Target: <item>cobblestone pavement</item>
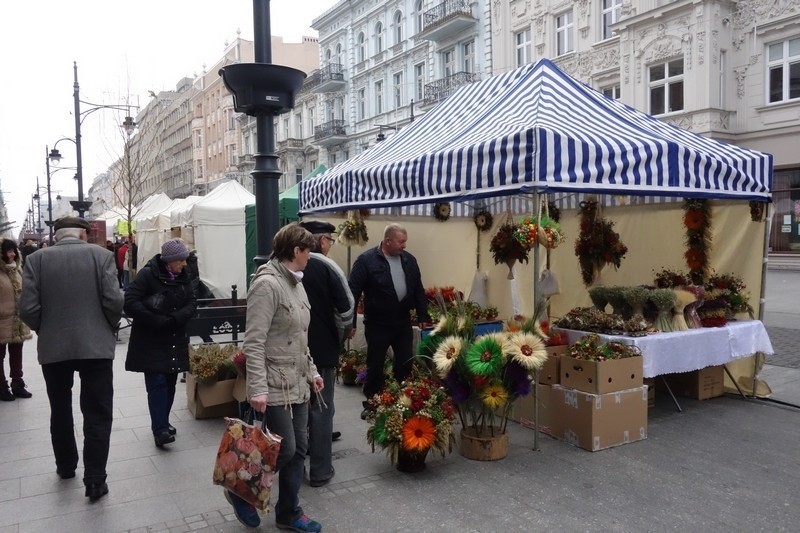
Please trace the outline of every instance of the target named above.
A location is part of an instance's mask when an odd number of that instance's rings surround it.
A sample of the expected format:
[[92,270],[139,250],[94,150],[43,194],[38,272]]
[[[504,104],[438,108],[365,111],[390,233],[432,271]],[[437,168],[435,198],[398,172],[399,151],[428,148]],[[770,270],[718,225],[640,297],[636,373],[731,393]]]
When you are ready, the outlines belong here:
[[768,365],[772,365],[789,368],[800,369],[800,329],[793,329],[781,327],[771,327],[767,325],[766,328],[775,351],[775,355],[769,356],[766,361]]

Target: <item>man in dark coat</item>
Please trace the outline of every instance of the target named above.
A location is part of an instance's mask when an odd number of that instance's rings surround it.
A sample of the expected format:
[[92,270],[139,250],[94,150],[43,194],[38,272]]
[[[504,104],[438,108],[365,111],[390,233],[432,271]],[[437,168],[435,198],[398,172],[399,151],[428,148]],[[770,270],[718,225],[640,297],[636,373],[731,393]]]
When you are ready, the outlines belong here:
[[174,399],[178,374],[188,370],[188,352],[189,340],[186,332],[187,324],[196,311],[196,300],[189,275],[185,267],[189,252],[182,239],[173,239],[163,244],[160,254],[156,254],[138,273],[125,295],[124,312],[133,319],[125,367],[127,371],[144,372],[153,435],[156,446],[160,447],[175,441],[176,430],[169,422],[169,415]]
[[80,405],[83,416],[83,442],[84,481],[87,496],[92,502],[107,494],[106,468],[113,415],[113,363],[116,340],[115,332],[121,317],[123,298],[118,285],[115,261],[111,252],[87,242],[90,226],[85,220],[75,217],[64,217],[54,222],[56,244],[30,255],[25,263],[20,304],[20,318],[38,334],[38,358],[41,365],[51,409],[50,430],[58,474],[63,479],[74,477],[78,462],[72,410],[72,391],[74,372],[78,371],[81,382]]
[[315,246],[303,274],[303,282],[311,307],[311,317],[308,338],[310,352],[325,385],[322,391],[323,406],[314,395],[309,410],[309,449],[310,463],[309,476],[311,486],[318,487],[327,484],[334,475],[332,463],[332,440],[337,440],[341,434],[333,431],[334,401],[334,382],[339,360],[340,349],[351,328],[354,310],[354,301],[344,274],[335,262],[326,256],[335,241],[332,235],[336,226],[320,221],[308,221],[299,224],[314,235]]
[[[368,399],[384,388],[384,364],[388,348],[392,347],[394,356],[393,363],[394,378],[400,383],[408,376],[413,362],[413,332],[409,311],[415,308],[420,326],[430,320],[427,311],[427,303],[421,278],[420,270],[415,257],[405,250],[408,232],[399,224],[393,223],[386,226],[382,242],[376,247],[366,250],[355,261],[349,277],[349,286],[356,302],[364,294],[364,323],[367,346],[367,375],[362,391]],[[361,416],[364,420],[368,415],[366,400]]]

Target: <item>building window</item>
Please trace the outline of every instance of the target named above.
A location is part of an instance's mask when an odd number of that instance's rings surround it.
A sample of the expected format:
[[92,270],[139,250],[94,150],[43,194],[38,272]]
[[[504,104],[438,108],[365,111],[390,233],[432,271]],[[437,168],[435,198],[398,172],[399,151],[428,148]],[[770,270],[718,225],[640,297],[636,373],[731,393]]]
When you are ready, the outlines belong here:
[[296,138],[301,139],[303,138],[303,125],[302,114],[299,113],[295,115],[295,127],[296,131],[295,132]]
[[366,47],[365,36],[363,32],[358,34],[358,63],[362,62],[366,60]]
[[420,63],[414,66],[415,82],[415,97],[417,101],[422,101],[424,98],[425,72],[425,63]]
[[375,47],[375,55],[383,51],[383,27],[381,22],[378,22],[375,26],[375,41],[374,39]]
[[383,113],[383,81],[375,82],[374,89],[375,87],[375,113],[379,114]]
[[415,33],[421,32],[424,28],[424,21],[423,0],[418,0],[415,5]]
[[332,53],[330,49],[328,48],[325,53],[325,64],[329,64],[331,63]]
[[403,41],[402,14],[399,10],[394,15],[394,44],[399,44]]
[[303,169],[301,168],[295,168],[295,183],[299,183],[303,178]]
[[619,21],[621,10],[622,0],[603,0],[602,5],[602,22],[603,20],[602,38],[605,39],[612,37],[612,32],[610,28],[611,25]]
[[394,109],[400,109],[402,105],[403,97],[403,76],[402,72],[398,72],[393,75],[393,83],[392,85],[394,97]]
[[515,33],[514,37],[515,41],[516,57],[516,67],[519,67],[529,63],[531,60],[531,29],[527,29],[522,31]]
[[683,78],[684,70],[683,57],[664,63],[649,66],[649,111],[651,115],[658,115],[666,113],[682,111],[684,107],[684,83]]
[[289,124],[289,120],[290,119],[287,118],[283,119],[283,139],[288,139],[290,136]]
[[800,37],[768,45],[768,93],[769,103],[771,103],[800,98]]
[[357,119],[361,120],[365,119],[366,115],[366,107],[365,109],[366,101],[365,88],[360,88],[357,93],[357,103],[356,101],[357,109]]
[[315,118],[314,109],[309,109],[308,112],[308,117],[309,131],[311,135],[313,135],[315,130]]
[[449,77],[455,74],[455,50],[453,49],[443,51],[442,55],[443,77]]
[[556,27],[557,55],[562,55],[567,53],[573,51],[574,47],[573,26],[573,15],[572,11],[568,11],[556,16]]
[[612,85],[601,88],[601,92],[607,97],[616,100],[620,99],[620,84]]
[[475,73],[475,45],[474,41],[470,41],[462,45],[463,67],[463,71],[469,73]]
[[336,54],[334,58],[333,59],[334,63],[338,64],[342,64],[342,46],[341,44],[337,44],[336,49]]

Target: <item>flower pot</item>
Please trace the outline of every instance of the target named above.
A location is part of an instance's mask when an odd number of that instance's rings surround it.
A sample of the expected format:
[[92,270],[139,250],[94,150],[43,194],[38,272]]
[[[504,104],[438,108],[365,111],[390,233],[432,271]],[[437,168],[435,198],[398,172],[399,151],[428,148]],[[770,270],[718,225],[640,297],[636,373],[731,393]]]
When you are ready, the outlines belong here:
[[342,383],[347,386],[355,386],[356,384],[357,373],[354,371],[346,371],[341,373]]
[[398,457],[396,467],[398,471],[410,473],[417,472],[424,470],[426,466],[425,461],[429,450],[422,452],[409,452],[401,449],[398,453]]
[[494,437],[488,427],[480,435],[476,435],[475,429],[471,427],[462,428],[461,433],[461,438],[459,447],[461,455],[469,459],[484,461],[490,461],[502,459],[506,457],[508,452],[508,435],[501,432],[499,427],[495,426],[493,428]]

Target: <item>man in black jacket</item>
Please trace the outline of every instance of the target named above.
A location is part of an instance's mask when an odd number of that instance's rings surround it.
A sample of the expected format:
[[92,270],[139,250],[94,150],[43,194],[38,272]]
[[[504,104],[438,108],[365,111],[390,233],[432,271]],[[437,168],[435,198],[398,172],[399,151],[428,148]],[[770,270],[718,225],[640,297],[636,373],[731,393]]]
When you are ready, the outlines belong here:
[[[367,376],[362,390],[366,397],[370,398],[384,388],[384,377],[383,372],[387,350],[391,347],[394,355],[393,364],[393,376],[399,383],[408,377],[413,359],[413,332],[409,311],[415,308],[419,324],[429,322],[427,304],[418,264],[414,256],[405,250],[407,239],[407,230],[402,226],[393,222],[385,227],[383,241],[376,247],[363,252],[355,261],[349,279],[350,288],[356,303],[364,295],[364,323],[367,346]],[[364,420],[368,414],[366,401],[361,416]]]
[[311,320],[308,333],[308,341],[310,352],[325,385],[321,394],[322,402],[314,395],[309,410],[309,453],[310,461],[309,476],[311,486],[318,487],[327,484],[334,475],[331,440],[337,440],[341,433],[333,432],[334,400],[334,383],[341,345],[350,332],[354,311],[354,301],[344,274],[335,262],[326,257],[335,240],[332,236],[336,226],[320,221],[308,221],[299,224],[313,234],[316,242],[308,263],[303,272],[303,282],[311,307]]

